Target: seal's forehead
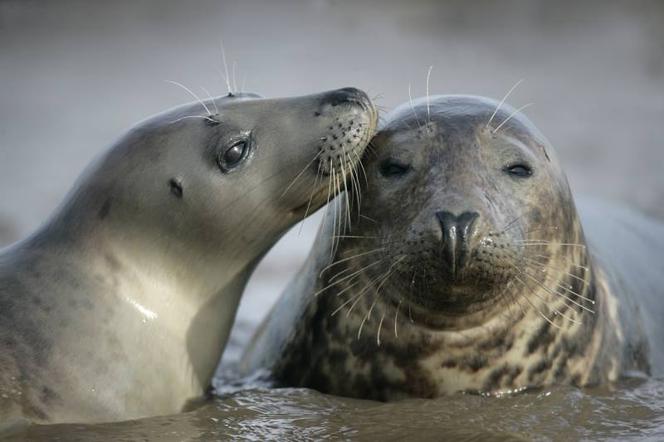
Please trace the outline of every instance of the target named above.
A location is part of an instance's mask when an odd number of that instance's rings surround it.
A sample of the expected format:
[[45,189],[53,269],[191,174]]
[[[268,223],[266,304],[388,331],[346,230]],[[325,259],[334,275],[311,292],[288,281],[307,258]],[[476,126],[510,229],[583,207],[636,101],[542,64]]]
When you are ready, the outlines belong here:
[[503,123],[501,130],[508,131],[520,138],[534,140],[543,144],[548,144],[543,136],[530,120],[522,112],[517,112],[511,105],[486,97],[467,95],[435,95],[437,96],[423,97],[400,105],[387,115],[379,132],[387,136],[403,132],[405,128],[416,128],[420,129],[427,124],[434,124],[441,133],[457,133],[466,134],[475,132],[479,127],[493,130]]

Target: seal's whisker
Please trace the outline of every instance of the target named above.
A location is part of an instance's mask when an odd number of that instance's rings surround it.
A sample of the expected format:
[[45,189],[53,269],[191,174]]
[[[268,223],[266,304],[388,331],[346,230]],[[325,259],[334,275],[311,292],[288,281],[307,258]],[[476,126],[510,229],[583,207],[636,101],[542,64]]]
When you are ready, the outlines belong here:
[[515,226],[517,226],[516,222],[521,219],[526,215],[532,211],[527,211],[516,217],[511,221],[504,226],[501,231],[495,232],[491,232],[489,233],[496,234],[501,234],[505,232],[511,228]]
[[[555,293],[536,278],[529,274],[522,271],[520,271],[521,274],[527,277],[536,283],[544,290],[551,295],[556,296],[556,293]],[[548,306],[553,309],[554,313],[566,319],[575,324],[580,324],[581,322],[572,318],[567,316],[561,312],[555,307],[552,307]],[[544,302],[546,303],[546,300],[542,296],[538,294],[536,290],[533,290],[532,293],[534,295]]]
[[350,210],[350,206],[354,203],[357,204],[359,210],[360,203],[359,199],[359,195],[357,191],[358,187],[356,181],[356,168],[352,166],[352,161],[349,154],[344,150],[342,154],[343,154],[343,160],[346,164],[346,168],[348,169],[348,178],[350,181],[350,193],[348,188],[346,189],[347,197],[347,209]]
[[[359,340],[361,336],[361,332],[363,327],[365,323],[370,317],[375,306],[377,302],[380,297],[380,291],[382,287],[394,272],[393,271],[394,266],[395,266],[405,258],[405,255],[392,264],[388,270],[387,275],[382,279],[380,283],[375,290],[376,294],[372,303],[366,315],[363,319],[360,325],[358,332],[357,339]],[[355,304],[353,304],[346,315],[349,315],[353,308]],[[382,325],[382,319],[384,319],[384,314],[379,325],[379,334],[380,332],[380,328]]]
[[367,269],[372,267],[382,262],[382,259],[381,259],[361,268],[360,269],[329,284],[315,293],[314,296],[316,296],[321,293],[330,288],[341,283],[366,270]]
[[[351,167],[351,175],[353,179],[353,192],[355,196],[357,203],[357,212],[360,213],[362,200],[361,195],[361,186],[359,174],[359,167]],[[347,161],[352,165],[352,160],[349,154]],[[361,164],[361,159],[358,159],[357,164]]]
[[173,124],[185,119],[189,119],[194,118],[203,119],[212,123],[217,123],[217,121],[207,116],[194,115],[190,115],[188,116],[184,116],[176,119],[169,122],[171,124]]
[[279,197],[283,198],[292,187],[297,181],[307,170],[311,165],[323,152],[324,151],[319,151],[304,167],[295,177],[289,184]]
[[505,95],[499,103],[488,121],[485,126],[485,129],[489,127],[493,119],[502,106],[510,95],[523,81],[523,79],[520,79],[515,83]]
[[379,323],[377,334],[377,345],[379,348],[381,344],[381,340],[380,339],[382,326],[385,316],[385,312],[384,312]]
[[339,292],[334,295],[337,297],[339,297],[346,292],[354,287],[361,282],[361,281],[360,277],[353,282],[353,283],[349,285],[345,288]]
[[298,236],[301,235],[304,224],[307,217],[309,213],[313,199],[314,194],[318,188],[318,183],[322,175],[321,173],[322,163],[319,162],[318,168],[314,182],[307,204],[304,215],[301,222],[299,227]]
[[[380,252],[386,250],[383,246],[369,251],[353,255],[352,256],[337,260],[323,268],[319,274],[319,278],[329,269],[343,262],[349,261],[349,260],[375,253]],[[338,239],[345,236],[337,236]]]
[[213,115],[209,108],[208,107],[201,99],[201,98],[190,89],[184,85],[176,81],[170,80],[165,80],[166,82],[177,86],[181,88],[191,95],[205,110],[209,116]]
[[[530,262],[531,267],[535,268],[546,269],[547,267],[551,267],[572,278],[582,282],[584,285],[588,285],[588,281],[584,278],[578,276],[568,272],[563,268],[550,263],[545,264],[535,260],[530,259],[524,256],[523,259]],[[587,269],[582,267],[586,273]]]
[[224,79],[227,87],[228,93],[231,97],[233,95],[233,91],[231,86],[229,73],[223,41],[224,40],[220,39],[220,47],[222,59],[223,68],[224,68],[225,75],[221,74]]
[[[374,279],[370,281],[370,283],[365,286],[362,290],[357,296],[357,298],[353,304],[352,304],[347,313],[346,316],[349,317],[351,312],[365,293],[377,283],[382,284],[382,282],[386,280],[391,274],[392,268],[394,263],[387,271]],[[360,329],[361,331],[362,326],[361,324]],[[377,291],[377,293],[380,287],[380,285]],[[375,297],[374,301],[377,299]],[[359,340],[359,333],[358,338]]]
[[[594,299],[586,297],[578,293],[571,289],[571,287],[566,287],[559,283],[556,284],[556,285],[567,292],[582,299],[587,302],[594,304],[596,303]],[[563,275],[572,277],[581,281],[584,285],[585,288],[588,284],[584,279],[558,268],[553,267],[557,270],[560,271]],[[526,268],[531,269],[535,271],[540,271],[545,274],[546,270],[546,266],[542,265],[536,266],[531,265],[527,265]]]
[[355,152],[351,152],[354,154],[357,161],[357,165],[359,166],[358,171],[361,169],[365,180],[365,182],[368,186],[368,180],[366,170],[362,162],[362,158],[360,158],[359,154]]
[[360,217],[365,219],[376,224],[378,224],[378,222],[376,220],[365,215],[360,215]]
[[[350,230],[351,217],[350,212],[350,205],[347,200],[347,203],[343,205],[345,206],[346,218],[345,223],[347,223],[347,228]],[[349,194],[347,182],[347,179],[342,179],[345,193],[348,199],[353,196]],[[342,177],[347,177],[346,170],[343,160],[340,165],[341,169]]]
[[420,129],[422,128],[422,124],[420,123],[419,118],[415,110],[412,97],[411,90],[411,86],[412,85],[408,84],[408,92],[410,107],[418,125],[419,130]]
[[373,236],[353,235],[340,235],[336,237],[339,238],[345,238],[352,239],[350,238],[357,239],[373,239],[380,238],[377,236]]
[[[522,298],[526,300],[537,313],[546,321],[551,325],[558,329],[562,329],[563,327],[554,323],[550,318],[549,318],[536,306],[534,304],[524,293],[521,293]],[[523,286],[529,287],[526,283],[517,276],[515,277],[518,281],[525,285]]]
[[403,298],[400,298],[396,311],[394,321],[394,335],[397,340],[398,338],[398,329],[397,331],[398,325],[398,319],[400,308],[402,304],[403,300]]
[[209,100],[211,101],[214,106],[215,110],[215,115],[219,115],[219,109],[213,97],[210,93],[205,87],[201,86],[200,85],[201,90],[207,95]]
[[236,93],[238,91],[236,77],[236,66],[237,64],[235,60],[233,61],[232,62],[232,79],[233,89]]
[[385,272],[375,278],[370,280],[357,294],[352,296],[341,304],[333,313],[332,315],[336,314],[337,312],[341,310],[347,305],[352,302],[353,303],[347,314],[348,317],[352,309],[366,291],[382,277],[388,272]]
[[528,103],[520,107],[515,110],[492,131],[493,134],[496,134],[500,129],[504,125],[518,113],[533,105],[533,103]]
[[573,247],[586,248],[585,244],[569,243],[559,243],[550,241],[536,240],[533,241],[529,240],[514,240],[514,242],[522,246],[566,246]]
[[[593,310],[583,305],[569,297],[569,296],[549,288],[545,286],[543,282],[539,281],[540,285],[548,292],[553,295],[558,295],[571,302],[575,305],[593,314],[595,313]],[[531,278],[536,281],[538,281],[534,276],[522,270],[522,274],[523,274]]]
[[[518,296],[516,296],[512,290],[510,290],[514,280],[510,280],[501,291],[501,295],[507,295],[512,304],[517,304],[522,314],[521,318],[526,316],[526,312],[523,307]],[[512,310],[511,305],[508,305],[508,310],[505,314],[505,316],[509,321],[511,318]]]
[[[339,235],[345,231],[345,226],[342,224],[346,222],[343,215],[343,209],[339,201],[335,201],[334,205],[335,219],[336,220],[335,225],[337,230],[333,232],[332,238],[335,252],[337,250],[339,242],[338,240],[334,240],[334,237]],[[339,174],[335,168],[333,171],[334,187],[336,191],[335,194],[339,194],[341,185],[340,183]]]
[[556,283],[556,287],[561,289],[564,290],[572,295],[577,297],[584,301],[594,305],[596,302],[595,300],[582,295],[558,283],[557,285]]
[[[568,265],[582,269],[585,271],[590,271],[589,267],[581,265],[574,263],[568,263]],[[550,257],[551,256],[541,255],[531,255],[531,258],[536,258],[549,259]],[[563,256],[563,258],[570,259],[576,259],[573,257]],[[537,262],[539,261],[534,261]],[[544,263],[539,263],[542,264]]]
[[427,115],[427,123],[430,123],[431,119],[430,118],[430,96],[429,89],[431,72],[432,72],[433,67],[431,64],[428,69],[426,79],[426,93]]

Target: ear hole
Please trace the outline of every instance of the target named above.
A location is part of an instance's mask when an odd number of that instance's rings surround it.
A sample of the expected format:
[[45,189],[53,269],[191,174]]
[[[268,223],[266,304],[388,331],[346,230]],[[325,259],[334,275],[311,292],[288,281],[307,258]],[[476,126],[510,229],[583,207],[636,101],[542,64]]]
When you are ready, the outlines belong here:
[[171,178],[169,181],[169,185],[171,193],[172,194],[176,197],[180,199],[183,197],[183,189],[182,184],[180,180],[176,178]]

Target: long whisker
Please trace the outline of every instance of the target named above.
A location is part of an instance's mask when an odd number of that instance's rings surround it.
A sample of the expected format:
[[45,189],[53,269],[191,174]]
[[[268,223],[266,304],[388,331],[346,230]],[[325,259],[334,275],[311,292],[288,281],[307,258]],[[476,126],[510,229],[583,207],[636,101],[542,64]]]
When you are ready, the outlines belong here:
[[[532,263],[533,264],[537,265],[537,267],[531,266],[534,268],[545,269],[549,267],[552,267],[564,274],[575,279],[585,284],[583,285],[587,285],[590,283],[585,279],[573,274],[568,272],[564,269],[560,267],[555,266],[554,264],[546,263],[546,264],[523,256],[523,259]],[[584,271],[587,271],[587,268],[581,267]]]
[[232,64],[232,78],[233,90],[237,92],[238,91],[236,79],[236,61],[233,61]]
[[401,305],[402,305],[403,298],[401,298],[398,304],[395,315],[394,322],[394,334],[396,339],[398,339],[398,330],[397,332],[398,317]]
[[312,189],[308,200],[306,209],[299,228],[298,235],[301,235],[304,225],[306,219],[309,213],[310,208],[313,201],[313,197],[317,190],[319,181],[322,175],[321,172],[322,163],[319,162],[316,175]]
[[575,247],[586,248],[586,244],[572,243],[558,243],[550,241],[542,240],[514,240],[515,243],[518,243],[523,246],[546,246],[550,245],[555,246],[566,246]]
[[314,161],[319,158],[323,151],[319,151],[304,167],[295,177],[282,193],[279,198],[283,198],[286,194],[303,174],[304,174]]
[[336,309],[332,312],[331,316],[333,316],[340,311],[347,305],[352,302],[353,303],[347,314],[348,317],[352,309],[361,298],[366,291],[371,287],[378,281],[388,273],[386,272],[371,280],[355,295],[351,297],[343,303]]
[[430,77],[433,67],[434,66],[429,66],[427,73],[426,80],[426,87],[427,107],[427,123],[431,122],[430,121],[430,95],[429,91]]
[[191,115],[189,116],[184,116],[174,120],[170,121],[170,125],[178,122],[182,120],[193,118],[203,119],[212,123],[217,123],[217,121],[207,116]]
[[[380,283],[375,290],[376,291],[376,295],[367,313],[363,319],[360,325],[358,332],[357,339],[360,340],[362,330],[365,323],[370,317],[373,310],[380,296],[380,290],[385,283],[393,273],[393,268],[406,257],[404,256],[399,259],[392,264],[388,270],[387,275],[382,279]],[[354,304],[349,310],[348,314],[353,310]],[[382,326],[382,319],[380,324]]]
[[[542,312],[539,308],[535,306],[531,300],[525,295],[522,295],[522,298],[526,300],[541,317],[551,325],[555,327],[555,328],[562,329],[562,327],[556,324],[543,313]],[[529,287],[526,283],[517,276],[516,275],[516,280],[522,283],[525,287]]]
[[380,337],[381,333],[382,326],[385,316],[385,312],[384,312],[379,323],[377,334],[377,346],[380,347],[381,343]]
[[377,248],[369,251],[357,254],[335,261],[327,266],[323,268],[319,274],[321,278],[325,271],[341,263],[363,256],[383,251],[386,249],[382,246],[381,248]]
[[[554,296],[557,294],[553,292],[540,281],[532,276],[524,272],[519,270],[516,266],[512,266],[521,272],[521,274],[527,277],[539,285],[543,289],[548,293]],[[581,322],[572,318],[567,316],[554,307],[551,307],[556,314],[576,324],[580,324]],[[536,292],[538,291],[533,290],[532,293],[546,304],[546,301]]]
[[215,115],[219,115],[219,110],[215,100],[208,90],[205,87],[201,86],[200,86],[202,90],[208,97],[214,106],[215,110]]
[[[540,285],[551,294],[560,296],[567,300],[571,302],[575,305],[590,313],[595,314],[594,310],[591,309],[577,302],[565,294],[554,291],[544,286],[543,282],[540,281]],[[523,274],[533,279],[533,280],[538,281],[535,277],[524,271],[522,271],[522,275]],[[577,294],[573,292],[575,296]]]
[[208,107],[201,99],[201,98],[190,89],[184,85],[178,82],[171,80],[165,80],[166,82],[177,86],[181,88],[191,95],[200,105],[204,108],[208,115],[208,116],[213,114],[212,113]]
[[224,40],[220,39],[220,50],[221,48],[222,61],[225,74],[223,76],[227,86],[228,94],[232,96],[233,94],[233,90],[231,86],[229,73],[223,41]]
[[499,103],[490,118],[486,124],[485,128],[489,127],[493,119],[502,106],[510,95],[523,81],[523,79],[519,79],[505,95]]
[[412,112],[415,117],[416,121],[418,125],[418,128],[422,129],[422,125],[420,122],[419,117],[416,112],[414,106],[411,91],[411,86],[409,83],[408,88],[408,94],[410,106]]
[[381,259],[361,268],[358,270],[334,282],[329,284],[315,293],[314,296],[316,296],[328,289],[343,282],[364,271],[367,269],[372,267],[382,262],[382,259]]
[[515,110],[492,131],[493,134],[496,134],[500,129],[503,125],[504,125],[518,113],[533,105],[533,103],[528,103],[524,105]]

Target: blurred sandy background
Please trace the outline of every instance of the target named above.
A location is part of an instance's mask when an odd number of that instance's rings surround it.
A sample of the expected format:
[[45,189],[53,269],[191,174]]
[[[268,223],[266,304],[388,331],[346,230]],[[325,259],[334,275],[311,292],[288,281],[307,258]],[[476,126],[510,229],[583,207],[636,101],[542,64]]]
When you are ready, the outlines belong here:
[[[664,1],[354,1],[312,0],[290,1],[46,1],[0,1],[0,247],[31,232],[56,207],[86,164],[134,122],[191,98],[163,80],[177,80],[198,91],[201,85],[216,94],[224,93],[219,42],[223,37],[229,63],[236,62],[236,82],[265,96],[295,95],[352,85],[383,96],[378,102],[389,109],[406,100],[409,82],[415,96],[424,95],[426,70],[432,64],[431,93],[470,93],[501,98],[518,79],[526,79],[508,100],[516,106],[534,102],[527,112],[559,152],[575,192],[616,199],[658,215],[664,215]],[[241,339],[264,313],[306,254],[320,218],[308,221],[301,234],[292,233],[283,239],[260,266],[245,295],[234,339]],[[229,357],[235,356],[238,346],[230,347]]]

